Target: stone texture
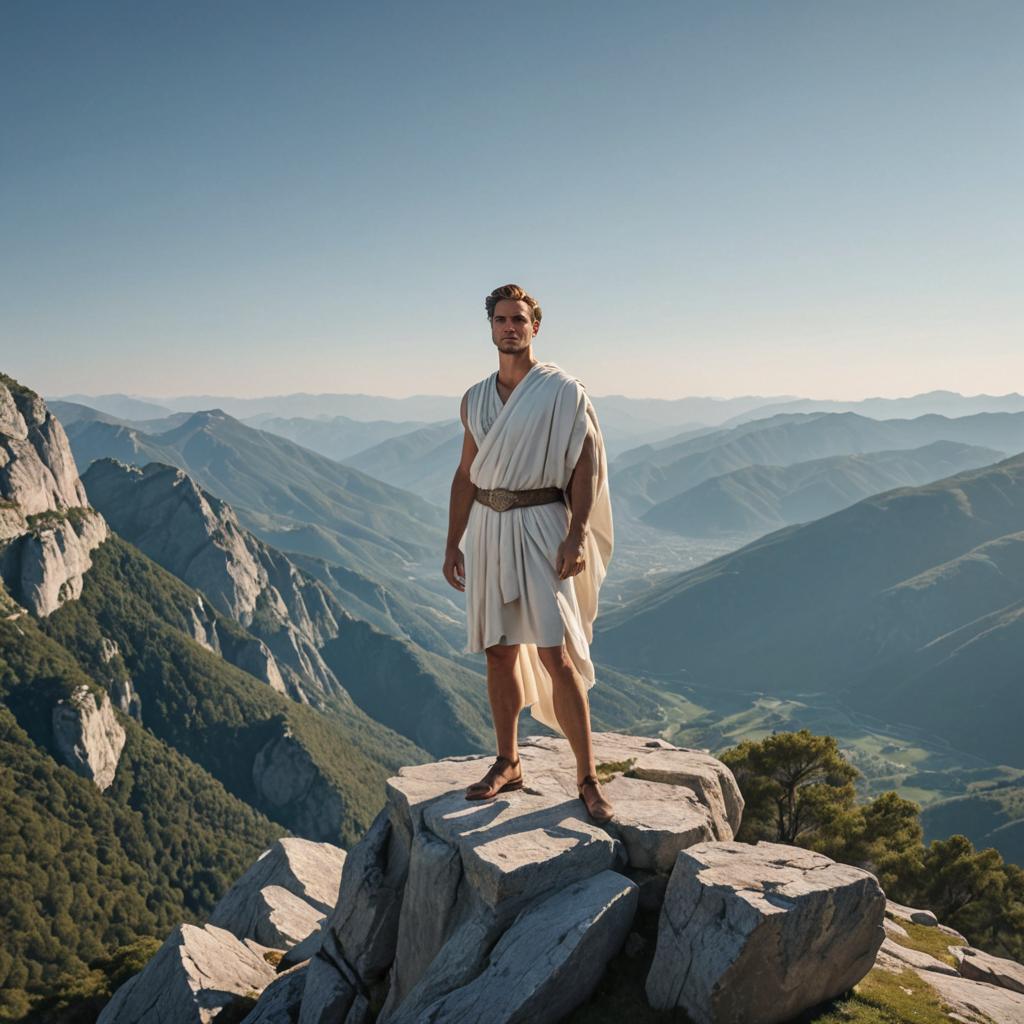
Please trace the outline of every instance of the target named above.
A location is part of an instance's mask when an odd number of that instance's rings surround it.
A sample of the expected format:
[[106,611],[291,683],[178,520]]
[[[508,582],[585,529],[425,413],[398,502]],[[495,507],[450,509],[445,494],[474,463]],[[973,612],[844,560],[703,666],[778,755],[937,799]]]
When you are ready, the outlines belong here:
[[279,971],[288,969],[304,962],[314,957],[321,947],[327,930],[327,918],[323,918],[319,926],[302,940],[288,949],[284,954],[278,966]]
[[905,946],[887,937],[880,948],[881,952],[893,959],[912,967],[918,971],[931,971],[952,976],[958,976],[958,972],[955,967],[927,953]]
[[915,923],[933,927],[938,925],[937,918],[931,910],[913,908],[886,899],[886,911],[892,914],[895,918],[910,921]]
[[867,973],[884,938],[885,897],[873,875],[810,851],[774,843],[706,842],[679,852],[662,906],[656,952],[646,983],[647,998],[654,1009],[683,1008],[696,1024],[742,1021],[746,1024],[772,1024],[790,1019],[805,1009],[847,990]]
[[322,584],[297,568],[290,560],[242,527],[231,507],[199,487],[186,473],[176,467],[153,463],[140,470],[109,458],[95,461],[82,478],[92,501],[119,534],[189,585],[203,592],[216,610],[238,622],[258,638],[259,644],[241,644],[236,651],[223,632],[218,639],[222,655],[235,665],[300,700],[317,704],[328,694],[347,701],[347,693],[319,653],[324,644],[338,635],[339,621],[345,614]]
[[956,945],[969,945],[968,941],[964,935],[957,930],[944,924],[939,923],[936,926],[938,930],[949,936],[954,940]]
[[0,573],[11,595],[32,613],[40,617],[48,616],[66,602],[81,597],[85,574],[92,565],[91,554],[110,534],[107,525],[98,512],[87,508],[74,508],[58,514],[64,518],[47,519],[30,527],[26,520],[25,532],[9,540],[0,550]]
[[97,1024],[206,1024],[239,998],[257,996],[274,978],[274,968],[227,931],[208,925],[203,928],[185,924],[175,929],[143,970],[121,986],[99,1016]]
[[126,675],[117,679],[111,684],[110,695],[116,707],[123,713],[140,723],[142,722],[142,707],[141,698],[135,690],[131,679]]
[[327,935],[318,955],[309,961],[306,988],[299,1014],[299,1024],[363,1024],[373,1019],[370,1013],[370,1004],[355,975],[336,946],[333,936]]
[[80,597],[85,572],[91,567],[91,553],[110,533],[102,516],[91,508],[78,475],[65,432],[39,396],[0,373],[0,577],[11,597],[38,617],[48,616],[65,602]]
[[[491,756],[453,757],[423,765],[405,767],[387,782],[388,803],[359,844],[347,856],[337,906],[324,931],[323,945],[311,962],[324,980],[324,991],[346,991],[338,1000],[364,998],[381,1022],[408,1019],[457,995],[489,970],[488,954],[508,937],[518,916],[536,913],[550,899],[599,876],[616,880],[629,894],[616,912],[627,918],[617,941],[622,945],[642,888],[624,874],[664,880],[679,849],[719,833],[732,835],[742,803],[729,770],[717,771],[707,752],[678,749],[662,741],[611,733],[594,734],[596,760],[625,766],[659,753],[659,780],[616,776],[607,786],[620,817],[602,826],[591,821],[575,790],[575,760],[565,739],[535,737],[520,743],[525,787],[484,802],[464,800],[464,789],[490,765]],[[559,953],[545,939],[534,952],[536,965],[547,964],[556,978]],[[567,988],[569,1002],[586,999],[586,971],[577,969],[582,985]],[[578,942],[600,950],[603,925],[590,924],[598,930],[587,940],[583,926]],[[709,805],[701,804],[696,786],[710,795]]]
[[490,950],[486,965],[471,981],[424,1007],[415,990],[397,1014],[387,1019],[392,1024],[439,1024],[457,1021],[487,1021],[492,1024],[554,1024],[591,996],[610,959],[622,948],[637,906],[637,885],[613,871],[604,871],[571,884],[526,909]]
[[970,946],[953,947],[953,953],[958,961],[958,973],[965,978],[998,986],[1024,995],[1024,965],[1008,959],[997,957]]
[[241,1024],[297,1024],[300,1007],[305,989],[307,965],[302,964],[278,975],[263,991],[253,1009],[244,1018]]
[[955,1015],[951,1019],[962,1021],[978,1022],[980,1014],[986,1024],[1020,1024],[1024,1019],[1024,995],[998,986],[933,972],[919,972],[919,976],[931,986]]
[[325,916],[322,911],[318,910],[280,886],[268,886],[260,891],[255,901],[257,916],[254,939],[259,942],[279,950],[289,949],[317,931]]
[[0,375],[0,498],[17,503],[23,516],[70,508],[88,507],[89,503],[78,474],[67,437],[61,424],[47,409],[42,399],[33,392]]
[[391,823],[389,810],[386,806],[379,813],[363,838],[347,855],[341,880],[337,904],[329,920],[328,930],[336,942],[339,956],[343,956],[367,991],[381,992],[396,951],[400,915],[409,864],[409,849],[404,837]]
[[631,774],[641,779],[686,787],[694,793],[698,801],[710,811],[710,824],[714,833],[712,838],[722,841],[732,840],[739,829],[744,803],[742,796],[731,772],[721,761],[708,755],[706,751],[685,750],[682,757],[679,752],[662,748],[651,750],[641,755],[631,769]]
[[282,723],[280,733],[267,741],[254,758],[252,773],[253,782],[259,798],[275,810],[286,810],[291,829],[314,839],[329,841],[337,837],[339,825],[344,815],[344,804],[341,796],[324,776],[305,748],[293,736],[287,723]]
[[[209,918],[210,923],[229,931],[238,938],[250,937],[275,948],[288,948],[303,940],[335,906],[346,852],[339,847],[295,837],[285,837],[275,842],[234,884],[215,906]],[[297,923],[288,925],[285,918],[294,914]],[[281,896],[277,889],[285,892],[292,900]],[[271,920],[276,913],[280,919]]]
[[92,780],[100,791],[104,791],[112,784],[126,739],[125,730],[117,720],[108,696],[104,693],[99,704],[89,687],[83,684],[76,689],[69,698],[59,701],[52,710],[52,726],[55,746],[62,760],[76,772]]

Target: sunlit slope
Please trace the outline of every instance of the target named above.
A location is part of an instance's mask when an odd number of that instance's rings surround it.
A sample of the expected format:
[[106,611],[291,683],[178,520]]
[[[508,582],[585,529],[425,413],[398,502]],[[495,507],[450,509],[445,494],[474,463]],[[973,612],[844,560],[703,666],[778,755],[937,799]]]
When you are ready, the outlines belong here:
[[1024,688],[1016,682],[1014,652],[1024,652],[1016,604],[1024,600],[1024,560],[1018,532],[1024,527],[1024,455],[916,488],[903,488],[877,495],[809,524],[785,528],[655,588],[651,593],[600,618],[594,646],[596,656],[631,673],[644,671],[692,679],[703,685],[780,694],[845,691],[876,709],[955,733],[965,744],[1016,765],[1023,758],[1015,726],[1024,705]]
[[689,435],[624,453],[611,464],[611,491],[618,505],[635,516],[713,477],[749,466],[781,466],[840,455],[917,448],[942,440],[985,447],[1008,453],[1024,451],[1024,413],[985,413],[955,419],[934,415],[908,420],[874,420],[854,413],[814,413],[779,415],[696,436]]
[[992,464],[1007,455],[1003,451],[939,440],[922,448],[836,456],[785,466],[754,465],[715,477],[652,507],[640,517],[650,525],[693,537],[711,537],[740,532],[749,536],[825,516],[873,494],[903,486],[917,486],[965,470]]

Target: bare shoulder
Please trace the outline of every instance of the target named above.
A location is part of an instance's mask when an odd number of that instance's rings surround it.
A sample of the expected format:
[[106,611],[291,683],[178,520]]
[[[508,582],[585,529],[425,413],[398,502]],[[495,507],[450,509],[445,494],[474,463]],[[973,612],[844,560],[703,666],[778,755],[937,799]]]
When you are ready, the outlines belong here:
[[464,427],[468,429],[468,401],[470,392],[473,388],[471,387],[463,394],[460,405],[460,417]]

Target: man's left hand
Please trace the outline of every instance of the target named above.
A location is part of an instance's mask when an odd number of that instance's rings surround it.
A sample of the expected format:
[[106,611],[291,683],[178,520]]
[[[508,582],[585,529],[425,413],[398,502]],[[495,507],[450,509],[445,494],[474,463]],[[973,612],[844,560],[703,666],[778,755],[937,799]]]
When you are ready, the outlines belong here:
[[585,570],[584,544],[582,539],[570,533],[558,547],[555,560],[556,571],[562,580],[578,574]]

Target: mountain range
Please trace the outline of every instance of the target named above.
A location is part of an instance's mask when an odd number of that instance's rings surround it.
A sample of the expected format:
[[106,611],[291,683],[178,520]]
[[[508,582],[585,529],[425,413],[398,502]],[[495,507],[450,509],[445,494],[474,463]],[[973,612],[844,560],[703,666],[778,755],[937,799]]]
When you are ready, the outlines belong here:
[[684,436],[626,451],[610,465],[610,488],[614,500],[625,513],[639,516],[658,503],[668,500],[712,478],[751,466],[781,466],[840,455],[916,448],[939,441],[950,441],[1009,453],[1024,450],[1024,412],[1018,413],[983,413],[952,419],[935,415],[878,421],[852,413],[779,414],[726,429]]
[[1006,453],[983,447],[938,440],[920,448],[847,455],[798,462],[788,466],[754,465],[714,477],[651,507],[641,517],[646,524],[694,537],[708,537],[731,533],[759,535],[789,524],[818,519],[868,496],[899,486],[923,484],[961,470],[985,466],[1005,457]]
[[[885,720],[912,723],[952,739],[961,749],[1024,768],[1017,727],[1024,705],[1017,656],[1024,638],[1024,457],[1020,455],[923,486],[886,491],[808,524],[786,527],[689,572],[674,575],[637,600],[609,612],[599,623],[594,646],[597,656],[628,671],[696,681],[717,688],[789,695],[828,692]],[[972,694],[970,680],[985,680]]]

